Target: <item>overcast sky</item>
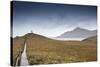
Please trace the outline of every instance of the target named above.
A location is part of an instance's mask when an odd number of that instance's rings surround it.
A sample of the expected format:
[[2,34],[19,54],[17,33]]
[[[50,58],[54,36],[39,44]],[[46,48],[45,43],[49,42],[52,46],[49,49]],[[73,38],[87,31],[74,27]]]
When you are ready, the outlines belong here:
[[43,35],[49,37],[54,37],[59,35],[65,32],[73,29],[77,27],[85,28],[86,29],[93,30],[97,29],[97,7],[95,6],[87,6],[75,5],[61,4],[57,4],[43,3],[27,2],[22,2],[14,1],[13,4],[13,10],[12,8],[13,12],[13,37],[21,35],[23,35],[30,32],[31,30],[35,33]]

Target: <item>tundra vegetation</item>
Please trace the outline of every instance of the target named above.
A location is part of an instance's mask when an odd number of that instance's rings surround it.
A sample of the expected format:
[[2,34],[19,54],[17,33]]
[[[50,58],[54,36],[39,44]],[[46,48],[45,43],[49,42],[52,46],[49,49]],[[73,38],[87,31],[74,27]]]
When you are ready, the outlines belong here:
[[26,52],[28,61],[30,65],[45,64],[55,64],[68,63],[77,62],[81,62],[96,61],[97,59],[97,43],[96,36],[88,38],[82,41],[63,41],[50,39],[46,37],[36,34],[32,33],[29,33],[21,37],[17,37],[13,38],[13,63],[14,65],[17,57],[17,54],[18,56],[20,50],[22,49],[25,38],[27,39],[26,42],[27,43],[26,48]]

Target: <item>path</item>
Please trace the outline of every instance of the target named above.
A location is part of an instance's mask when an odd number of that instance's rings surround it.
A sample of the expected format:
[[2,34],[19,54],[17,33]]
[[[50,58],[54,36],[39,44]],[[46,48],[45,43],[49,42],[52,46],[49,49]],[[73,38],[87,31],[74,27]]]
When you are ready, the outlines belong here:
[[24,50],[21,57],[20,67],[21,66],[28,66],[29,65],[26,53],[26,42],[25,45]]

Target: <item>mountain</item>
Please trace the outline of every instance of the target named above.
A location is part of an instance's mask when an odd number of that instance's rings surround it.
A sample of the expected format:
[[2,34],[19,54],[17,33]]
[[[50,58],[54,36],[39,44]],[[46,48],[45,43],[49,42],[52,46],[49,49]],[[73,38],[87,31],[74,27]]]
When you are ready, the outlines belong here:
[[58,38],[86,38],[94,36],[97,34],[97,30],[93,30],[93,31],[81,28],[78,27],[74,29],[75,30],[69,31],[64,33],[59,36],[55,37]]

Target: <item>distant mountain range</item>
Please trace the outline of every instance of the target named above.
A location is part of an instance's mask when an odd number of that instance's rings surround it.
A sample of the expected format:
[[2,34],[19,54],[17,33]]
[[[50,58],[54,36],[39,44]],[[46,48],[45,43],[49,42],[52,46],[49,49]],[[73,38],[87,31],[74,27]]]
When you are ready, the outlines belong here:
[[59,36],[55,37],[58,38],[86,38],[94,36],[98,35],[97,34],[97,30],[91,30],[93,31],[85,29],[77,27],[76,29],[75,27],[75,29],[71,31],[65,32]]
[[[97,40],[97,30],[91,31],[85,29],[79,28],[77,28],[71,31],[67,32],[66,32],[60,36],[57,36],[60,38],[57,39],[49,38],[38,34],[32,33],[28,33],[22,36],[16,36],[14,39],[14,40],[19,39],[23,40],[27,39],[30,40],[43,41],[43,42],[46,41],[55,41],[59,40],[57,41],[62,40],[66,40],[70,41],[70,40],[74,41],[78,40],[79,41],[91,41],[96,42]],[[64,39],[63,38],[65,37],[68,38],[68,37],[71,38],[73,39]],[[82,39],[81,40],[82,37],[84,38]],[[80,38],[81,39],[79,39],[77,39],[78,38]],[[62,39],[58,39],[61,38],[62,38]],[[75,37],[76,39],[75,38],[74,40]]]
[[59,36],[55,37],[56,38],[51,38],[43,36],[38,34],[32,33],[28,33],[23,36],[17,36],[14,38],[23,38],[24,37],[29,39],[33,38],[31,39],[39,39],[43,40],[41,39],[45,40],[43,39],[48,40],[53,40],[51,39],[56,40],[76,40],[81,41],[88,38],[95,36],[97,36],[97,30],[91,30],[93,31],[85,29],[77,27],[78,28],[76,28],[71,31],[65,32]]

